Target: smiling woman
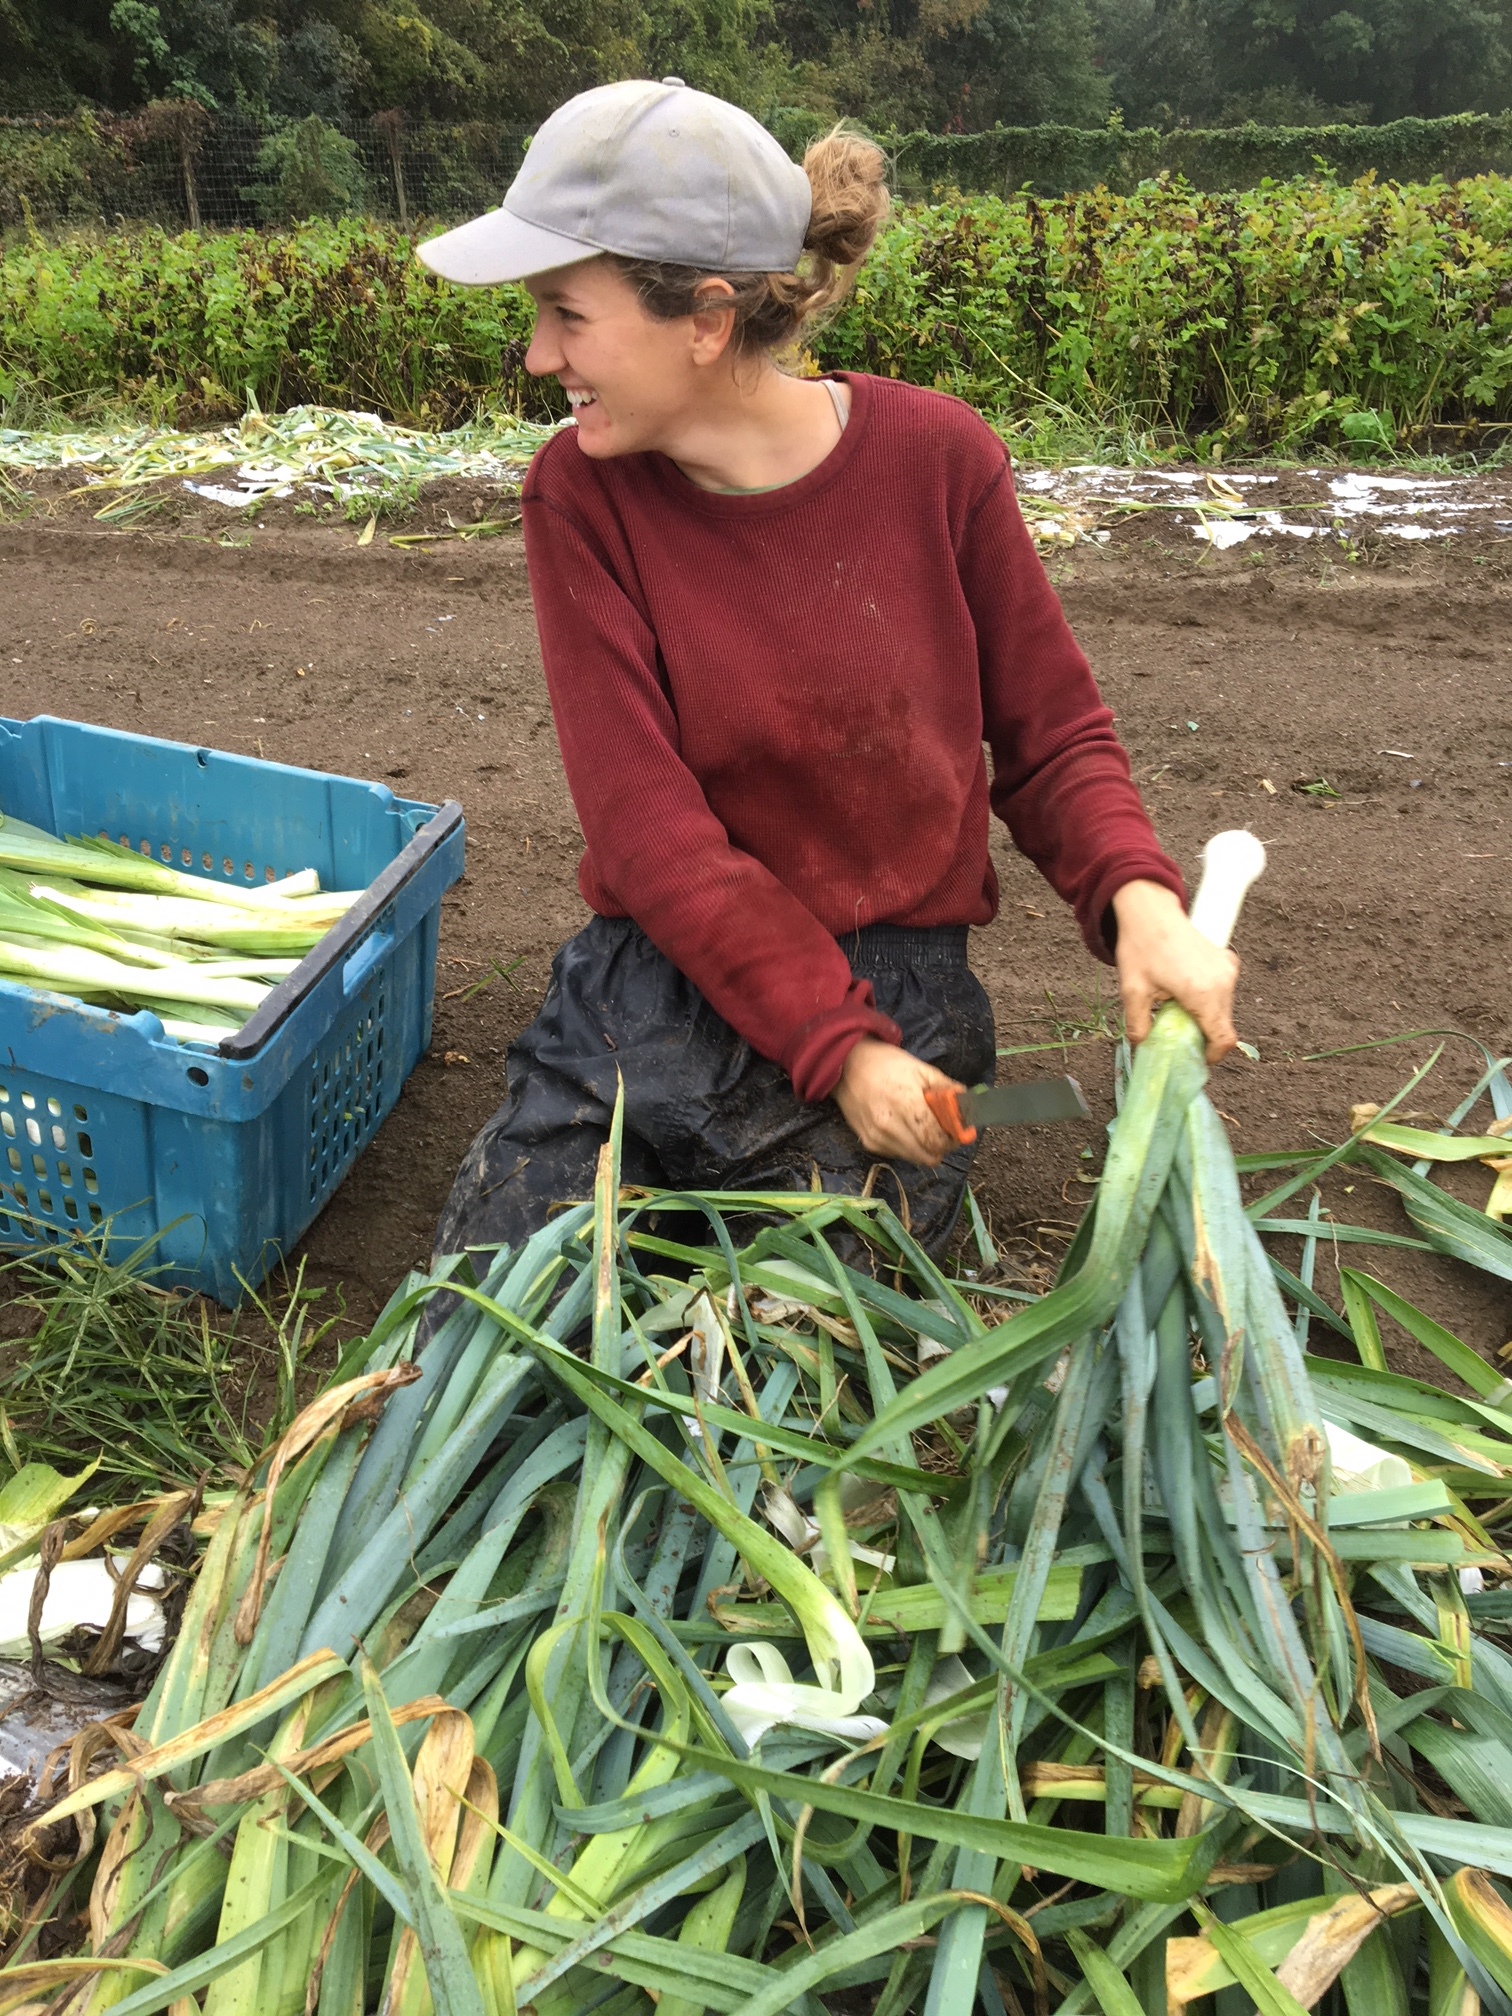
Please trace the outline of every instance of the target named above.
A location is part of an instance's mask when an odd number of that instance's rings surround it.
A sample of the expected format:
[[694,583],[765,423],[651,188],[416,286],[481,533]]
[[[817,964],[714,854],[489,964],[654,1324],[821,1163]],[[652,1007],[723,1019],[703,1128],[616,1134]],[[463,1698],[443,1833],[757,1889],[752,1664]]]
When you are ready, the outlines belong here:
[[[706,383],[707,367],[743,349],[742,301],[728,278],[689,274],[670,282],[646,262],[594,259],[526,282],[537,306],[536,327],[526,360],[529,371],[557,376],[573,411],[580,451],[597,459],[675,446],[674,460],[693,481],[708,489],[741,490],[775,487],[807,474],[835,445],[847,409],[837,409],[822,383],[771,373],[773,391],[791,416],[791,427],[754,434],[727,426],[725,407],[748,403],[755,387],[728,372]],[[681,305],[662,314],[661,301],[669,296]],[[706,390],[726,395],[710,401]]]
[[943,1132],[924,1094],[993,1074],[992,1012],[966,961],[967,930],[996,914],[987,821],[994,810],[1077,915],[1090,951],[1118,963],[1131,1035],[1143,1035],[1154,999],[1169,993],[1194,1011],[1216,1056],[1230,1046],[1234,963],[1186,924],[1180,874],[1155,841],[1105,707],[1024,529],[1003,445],[970,409],[938,394],[856,373],[805,379],[776,361],[842,293],[888,211],[882,154],[863,139],[835,132],[795,164],[746,113],[671,79],[606,86],[573,99],[544,124],[501,208],[425,245],[419,255],[442,276],[473,285],[524,279],[538,310],[526,368],[562,383],[577,422],[538,453],[523,493],[527,555],[556,727],[586,845],[578,885],[595,918],[559,953],[544,1010],[510,1052],[507,1102],[474,1141],[437,1230],[437,1254],[522,1239],[560,1199],[586,1194],[622,1081],[625,1179],[698,1189],[861,1188],[879,1162],[921,1241],[941,1245],[960,1207],[972,1151]]

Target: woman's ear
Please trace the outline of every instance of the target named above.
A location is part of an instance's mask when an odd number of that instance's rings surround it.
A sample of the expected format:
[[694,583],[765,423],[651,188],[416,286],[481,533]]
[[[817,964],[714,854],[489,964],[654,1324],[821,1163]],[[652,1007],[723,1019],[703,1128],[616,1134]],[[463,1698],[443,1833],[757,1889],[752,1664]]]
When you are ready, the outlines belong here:
[[697,366],[716,363],[729,347],[734,327],[733,290],[728,281],[718,276],[711,276],[700,283],[695,291],[695,305],[691,318],[693,326],[692,360]]

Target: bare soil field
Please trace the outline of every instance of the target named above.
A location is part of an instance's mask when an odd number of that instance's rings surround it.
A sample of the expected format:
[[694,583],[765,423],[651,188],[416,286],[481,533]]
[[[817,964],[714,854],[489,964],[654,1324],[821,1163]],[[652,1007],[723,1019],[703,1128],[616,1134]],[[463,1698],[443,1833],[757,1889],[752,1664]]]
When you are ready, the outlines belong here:
[[[1248,824],[1267,842],[1271,864],[1241,920],[1240,1031],[1260,1054],[1219,1066],[1211,1088],[1241,1153],[1341,1140],[1352,1101],[1388,1099],[1433,1047],[1429,1037],[1331,1059],[1317,1054],[1414,1032],[1454,1030],[1508,1048],[1509,863],[1512,859],[1512,540],[1484,535],[1408,547],[1379,536],[1203,551],[1186,528],[1146,516],[1051,558],[1052,576],[1113,708],[1161,837],[1191,874],[1210,831]],[[544,693],[522,550],[515,535],[397,549],[388,537],[499,515],[499,500],[449,487],[360,547],[357,527],[270,511],[251,524],[213,507],[162,511],[123,531],[61,507],[0,527],[0,662],[6,715],[56,714],[385,781],[406,797],[461,799],[469,821],[467,876],[445,904],[434,1040],[395,1112],[304,1242],[312,1281],[341,1285],[351,1324],[367,1322],[407,1266],[424,1262],[437,1213],[471,1134],[500,1101],[505,1049],[541,1001],[553,951],[587,916],[574,884],[579,842]],[[1003,1046],[1079,1039],[1069,1051],[1008,1057],[1005,1076],[1070,1067],[1088,1088],[1096,1124],[991,1137],[978,1163],[980,1201],[1017,1277],[1045,1283],[1086,1200],[1112,1098],[1114,976],[1088,959],[1068,914],[1000,832],[1001,917],[974,938],[973,960],[993,1000]],[[1414,1251],[1344,1249],[1492,1357],[1512,1333],[1507,1286]],[[1326,1181],[1324,1201],[1341,1219],[1409,1231],[1395,1196],[1348,1169]],[[1443,1061],[1414,1097],[1413,1113],[1440,1121],[1480,1072],[1480,1052],[1451,1037]],[[1482,1204],[1491,1178],[1477,1164],[1449,1179],[1466,1201]],[[1333,1257],[1321,1254],[1317,1286],[1337,1301]],[[1414,1346],[1397,1336],[1396,1362],[1412,1370]]]

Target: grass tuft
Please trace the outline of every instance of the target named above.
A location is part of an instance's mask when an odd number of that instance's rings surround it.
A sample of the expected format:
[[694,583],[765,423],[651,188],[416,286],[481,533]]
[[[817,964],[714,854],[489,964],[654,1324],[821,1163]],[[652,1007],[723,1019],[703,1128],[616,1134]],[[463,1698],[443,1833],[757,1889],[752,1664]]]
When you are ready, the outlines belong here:
[[[305,1287],[303,1263],[282,1296],[252,1295],[244,1316],[227,1318],[204,1301],[157,1285],[150,1245],[114,1260],[99,1233],[60,1249],[13,1259],[0,1270],[9,1342],[0,1346],[0,1446],[13,1470],[38,1461],[67,1471],[99,1458],[95,1498],[125,1502],[205,1477],[240,1478],[295,1417],[300,1374],[341,1317],[341,1307],[318,1321],[321,1291]],[[251,1335],[247,1315],[264,1335]]]

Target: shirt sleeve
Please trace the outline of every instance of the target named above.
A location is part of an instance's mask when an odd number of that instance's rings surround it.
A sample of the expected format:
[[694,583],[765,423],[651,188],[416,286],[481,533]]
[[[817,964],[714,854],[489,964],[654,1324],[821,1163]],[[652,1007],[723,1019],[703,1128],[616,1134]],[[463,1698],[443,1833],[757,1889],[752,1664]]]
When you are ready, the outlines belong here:
[[786,1070],[800,1099],[820,1100],[833,1090],[851,1048],[864,1036],[900,1043],[898,1026],[876,1010],[871,982],[855,978],[839,945],[805,906],[753,857],[733,844],[680,753],[677,717],[661,675],[654,632],[597,539],[556,505],[527,491],[523,530],[546,675],[563,761],[587,849],[579,880],[586,898],[601,909],[604,896],[633,920],[751,1047]]
[[958,547],[959,573],[977,633],[985,737],[993,759],[992,808],[1008,827],[1017,846],[1075,912],[1084,940],[1095,956],[1111,962],[1115,935],[1111,899],[1126,882],[1148,878],[1186,899],[1180,870],[1161,848],[1133,781],[1128,758],[1036,551],[1016,500],[1005,453],[1001,466],[970,511]]

